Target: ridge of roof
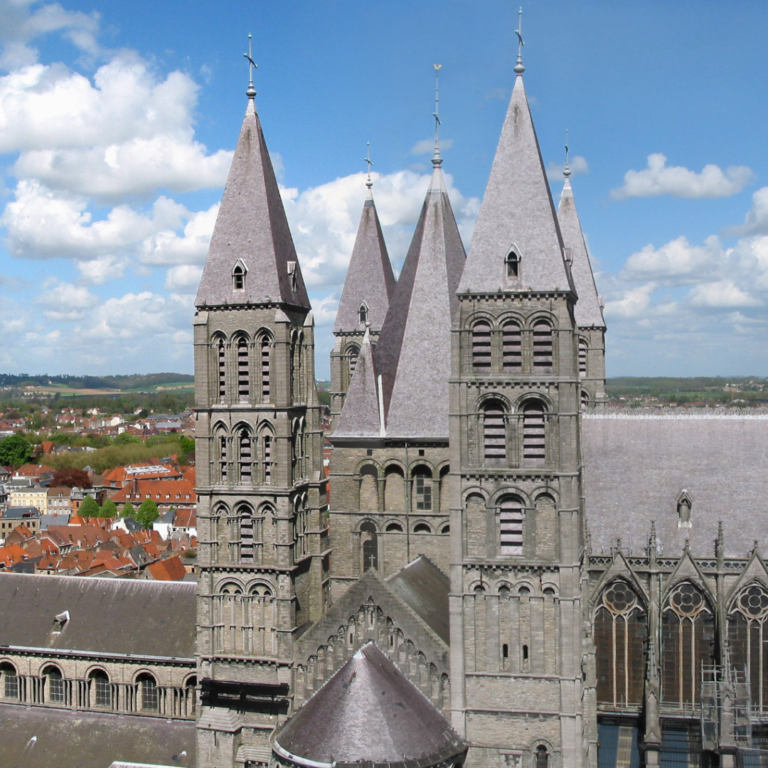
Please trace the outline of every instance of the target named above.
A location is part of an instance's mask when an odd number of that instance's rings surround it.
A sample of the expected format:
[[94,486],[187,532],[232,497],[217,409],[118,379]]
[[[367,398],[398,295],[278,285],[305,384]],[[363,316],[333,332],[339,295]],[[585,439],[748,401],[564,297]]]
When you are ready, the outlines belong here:
[[[475,228],[466,264],[458,292],[490,293],[531,290],[535,291],[574,290],[564,259],[562,239],[523,82],[522,75],[517,75]],[[507,276],[506,257],[513,249],[520,259],[518,276]]]
[[336,428],[333,434],[340,437],[350,436],[357,437],[378,437],[382,435],[381,412],[377,372],[370,337],[370,328],[367,326],[355,369]]
[[565,248],[571,248],[571,273],[578,297],[574,310],[577,327],[606,327],[588,252],[574,199],[570,178],[566,176],[557,211],[557,216]]
[[[208,306],[243,305],[255,303],[281,303],[309,310],[310,305],[275,175],[253,99],[249,100],[212,237],[195,303],[199,310]],[[243,289],[235,289],[233,271],[238,264],[244,271]]]
[[450,371],[452,319],[458,308],[456,293],[464,266],[466,255],[446,189],[440,164],[436,162],[416,229],[393,294],[375,351],[377,371],[382,377],[386,435],[390,437],[448,437],[448,382]]
[[333,332],[358,331],[365,329],[365,321],[361,321],[359,311],[362,301],[369,307],[367,321],[374,332],[379,331],[384,321],[389,303],[395,287],[395,279],[375,204],[372,197],[365,201],[336,316]]

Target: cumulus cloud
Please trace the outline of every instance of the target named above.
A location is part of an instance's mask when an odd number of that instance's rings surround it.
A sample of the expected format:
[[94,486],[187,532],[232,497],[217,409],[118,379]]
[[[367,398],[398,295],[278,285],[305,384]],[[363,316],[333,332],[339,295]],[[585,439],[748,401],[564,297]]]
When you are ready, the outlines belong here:
[[649,197],[667,195],[688,198],[714,198],[730,196],[741,191],[755,176],[747,166],[730,166],[724,171],[717,165],[707,164],[699,174],[681,166],[666,166],[667,157],[660,153],[655,153],[648,156],[648,167],[640,171],[630,170],[625,173],[623,186],[612,190],[610,195],[615,199],[622,199],[632,197]]
[[169,269],[165,281],[164,288],[177,294],[192,295],[196,294],[202,274],[202,267],[191,265],[181,265]]
[[[585,157],[576,155],[578,156],[571,157],[569,163],[571,175],[575,176],[589,173],[589,167]],[[550,182],[562,182],[565,166],[554,162],[550,162],[546,170],[547,176]]]
[[605,306],[604,313],[606,318],[636,319],[642,316],[647,309],[651,306],[651,294],[656,286],[654,282],[641,286],[627,289],[621,297],[608,301]]
[[96,285],[101,285],[110,280],[119,279],[124,276],[125,270],[129,263],[129,258],[109,255],[89,260],[75,260],[75,265],[80,272],[82,280],[87,284]]
[[703,246],[692,246],[683,235],[657,249],[649,244],[628,258],[623,271],[625,277],[635,280],[656,280],[670,285],[687,284],[711,280],[721,269],[725,262],[725,253],[717,236],[713,235],[708,237]]
[[738,308],[758,306],[762,303],[737,286],[732,280],[725,279],[716,282],[699,285],[692,289],[689,295],[692,305],[698,307],[721,308]]
[[58,283],[36,298],[34,303],[42,308],[44,316],[51,320],[68,321],[79,320],[85,317],[87,312],[93,308],[99,303],[99,299],[85,287],[66,283]]
[[176,225],[158,231],[142,241],[137,254],[138,261],[144,264],[154,266],[166,266],[176,264],[203,264],[206,256],[219,208],[219,203],[208,209],[192,214],[186,211],[184,215],[189,218],[180,234]]
[[768,187],[763,187],[754,193],[752,199],[752,206],[746,215],[743,225],[730,228],[726,231],[725,235],[756,235],[760,234],[764,235],[768,234]]
[[[415,156],[428,155],[426,154],[432,155],[434,153],[435,143],[434,137],[430,138],[424,139],[415,144],[410,151],[410,154]],[[449,139],[440,139],[440,152],[448,150],[453,146],[453,139],[447,138]]]

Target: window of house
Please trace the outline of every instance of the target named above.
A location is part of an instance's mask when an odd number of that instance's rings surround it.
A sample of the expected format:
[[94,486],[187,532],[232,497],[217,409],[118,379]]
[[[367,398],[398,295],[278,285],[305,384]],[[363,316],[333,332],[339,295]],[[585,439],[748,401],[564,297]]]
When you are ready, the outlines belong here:
[[90,676],[94,699],[95,706],[100,707],[111,707],[112,700],[110,683],[109,678],[105,672],[101,670],[95,670]]
[[491,369],[492,350],[491,341],[491,327],[487,322],[482,321],[475,324],[472,329],[472,356],[473,368],[476,373],[489,373]]
[[16,670],[12,664],[5,662],[0,665],[0,679],[2,694],[5,699],[19,699],[19,684]]
[[44,673],[48,687],[48,697],[50,702],[57,703],[63,703],[65,696],[63,675],[59,669],[54,667],[48,667]]
[[415,509],[422,511],[428,511],[432,509],[432,476],[430,471],[424,467],[415,469],[413,475],[414,482],[413,486],[414,490]]
[[243,290],[245,283],[245,271],[242,265],[238,263],[233,270],[233,286],[234,290]]
[[483,447],[485,463],[488,466],[504,466],[507,461],[506,430],[506,410],[503,404],[497,400],[487,400],[482,407]]
[[499,535],[500,555],[523,555],[523,509],[522,500],[516,496],[505,496],[500,500],[499,509]]
[[520,257],[518,253],[514,250],[510,250],[505,259],[506,275],[509,278],[515,278],[519,277]]
[[551,371],[553,363],[553,349],[552,326],[548,321],[540,320],[533,325],[533,367],[535,372],[547,372]]
[[367,305],[364,301],[360,306],[358,311],[359,317],[359,322],[363,324],[367,323],[368,321],[369,310]]
[[138,678],[137,682],[139,686],[140,700],[140,707],[141,711],[158,711],[158,693],[156,681],[152,675],[148,674],[143,674]]

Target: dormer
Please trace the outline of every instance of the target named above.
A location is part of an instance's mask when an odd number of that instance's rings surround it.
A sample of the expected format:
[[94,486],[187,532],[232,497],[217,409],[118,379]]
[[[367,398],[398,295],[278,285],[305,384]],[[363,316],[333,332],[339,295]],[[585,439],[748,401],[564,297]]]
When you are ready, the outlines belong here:
[[52,632],[56,633],[60,633],[70,619],[69,611],[65,611],[54,616],[53,627]]
[[242,259],[238,259],[232,271],[232,276],[233,290],[238,291],[245,291],[245,283],[248,270]]
[[683,488],[677,499],[678,528],[691,528],[692,526],[691,514],[693,499],[687,490]]
[[521,258],[519,248],[513,243],[507,253],[505,260],[505,274],[508,279],[516,279],[520,277],[520,266]]
[[366,324],[369,319],[369,309],[368,305],[366,301],[362,301],[358,309],[358,317],[360,324]]

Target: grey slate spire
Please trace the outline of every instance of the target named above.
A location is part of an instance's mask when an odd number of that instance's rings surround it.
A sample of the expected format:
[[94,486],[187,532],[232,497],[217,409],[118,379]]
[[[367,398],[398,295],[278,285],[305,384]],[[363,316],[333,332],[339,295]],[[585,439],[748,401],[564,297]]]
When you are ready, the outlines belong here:
[[[282,303],[309,310],[310,305],[273,169],[253,99],[249,92],[249,101],[217,218],[196,300],[196,307],[246,305],[256,303]],[[242,270],[242,288],[236,279],[235,268]]]
[[[562,240],[524,88],[522,74],[518,72],[478,219],[460,286],[459,292],[492,293],[501,290],[522,290],[547,291],[572,288],[564,261]],[[507,257],[513,251],[519,258],[518,277],[508,276]]]
[[571,273],[578,296],[578,300],[575,306],[575,317],[577,326],[581,328],[606,328],[587,249],[574,200],[570,179],[570,172],[566,170],[565,181],[557,213],[560,228],[565,247],[571,249],[572,264]]
[[334,437],[352,436],[357,437],[379,437],[381,433],[381,415],[377,373],[370,336],[370,326],[365,332],[355,370],[336,429],[334,431]]
[[448,381],[450,374],[451,324],[458,305],[456,292],[466,258],[465,252],[444,183],[440,157],[436,152],[432,178],[415,232],[392,298],[375,353],[378,372],[382,374],[386,437],[448,437]]
[[[379,331],[383,323],[395,285],[395,280],[376,209],[369,187],[369,196],[364,204],[355,242],[335,320],[334,333],[364,330],[368,321],[373,332]],[[364,303],[367,308],[367,318],[361,319],[360,306]]]

